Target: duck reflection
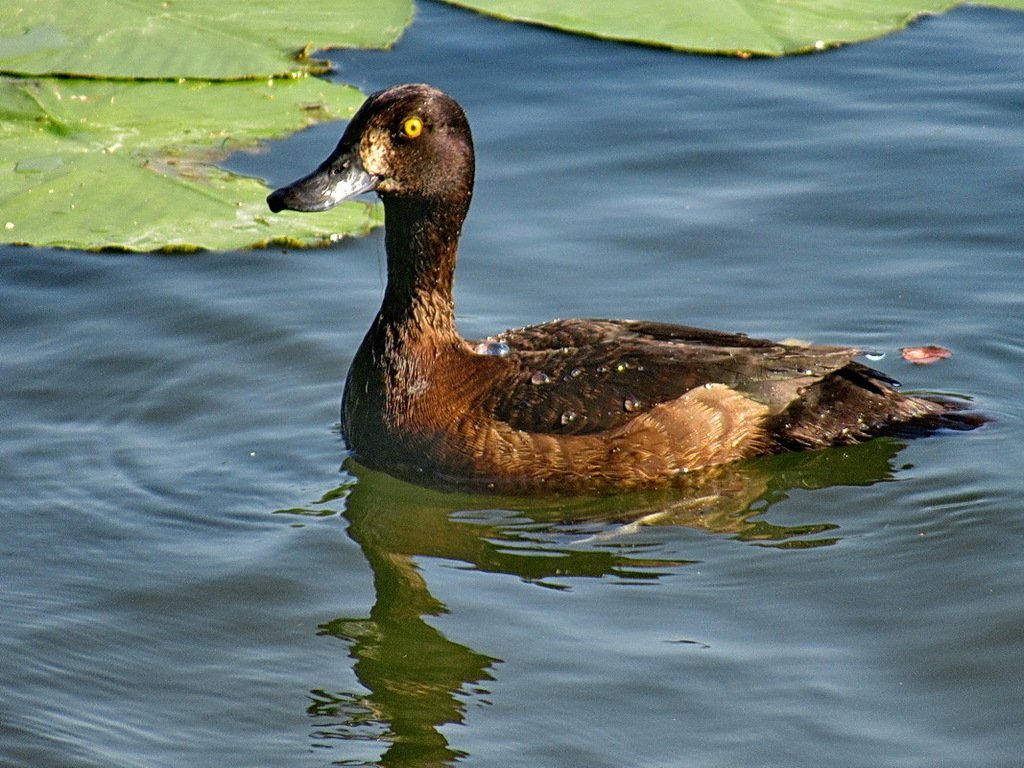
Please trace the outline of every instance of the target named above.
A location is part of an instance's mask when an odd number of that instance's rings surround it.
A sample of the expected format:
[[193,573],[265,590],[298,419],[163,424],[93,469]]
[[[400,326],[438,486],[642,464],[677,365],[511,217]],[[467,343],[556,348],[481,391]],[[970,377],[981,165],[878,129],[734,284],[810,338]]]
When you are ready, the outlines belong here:
[[375,600],[368,617],[334,619],[320,628],[322,634],[344,640],[354,661],[354,671],[367,693],[335,694],[315,689],[308,713],[317,719],[317,737],[387,743],[384,754],[365,763],[397,768],[452,765],[465,755],[450,745],[442,732],[445,725],[462,723],[468,702],[487,698],[486,685],[500,661],[447,638],[427,621],[447,610],[431,593],[416,560],[431,557],[463,563],[479,571],[507,574],[557,589],[569,578],[653,579],[686,565],[687,561],[649,556],[659,548],[658,532],[672,535],[671,526],[687,526],[768,546],[791,547],[826,546],[838,540],[833,521],[798,527],[773,524],[766,517],[772,506],[786,498],[789,490],[875,483],[892,477],[895,456],[903,446],[894,440],[878,440],[861,445],[812,453],[782,455],[687,476],[679,487],[654,492],[592,498],[511,499],[423,489],[347,462],[344,469],[355,479],[327,494],[311,508],[290,513],[323,515],[342,503],[350,537],[359,545],[374,574]]

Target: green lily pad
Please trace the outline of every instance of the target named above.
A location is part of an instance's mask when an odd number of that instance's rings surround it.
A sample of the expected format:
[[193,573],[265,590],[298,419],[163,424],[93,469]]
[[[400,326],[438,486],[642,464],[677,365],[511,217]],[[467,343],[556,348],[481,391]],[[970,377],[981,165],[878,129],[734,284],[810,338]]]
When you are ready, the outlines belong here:
[[[778,56],[822,50],[844,44],[877,38],[901,29],[922,15],[942,13],[962,4],[959,0],[860,0],[855,3],[841,0],[638,0],[444,0],[449,3],[507,20],[526,22],[590,36],[701,53],[746,56]],[[1024,0],[996,0],[983,4],[1010,9],[1024,9]]]
[[232,249],[282,243],[293,245],[318,244],[346,234],[362,234],[383,221],[379,206],[351,202],[316,217],[272,216],[266,206],[267,187],[259,180],[237,176],[216,167],[213,162],[239,149],[256,147],[263,138],[281,136],[320,120],[348,118],[364,98],[357,90],[312,78],[263,81],[204,82],[198,81],[132,83],[88,80],[0,78],[0,144],[6,148],[0,167],[0,241],[26,245],[142,251],[163,250]]
[[254,78],[324,70],[327,65],[309,60],[307,53],[313,49],[338,46],[388,48],[412,20],[412,0],[337,0],[301,3],[272,0],[146,0],[128,3],[118,0],[96,0],[73,2],[66,0],[35,0],[5,9],[0,26],[0,72],[23,75],[68,75],[90,77],[150,79],[181,78],[218,79]]

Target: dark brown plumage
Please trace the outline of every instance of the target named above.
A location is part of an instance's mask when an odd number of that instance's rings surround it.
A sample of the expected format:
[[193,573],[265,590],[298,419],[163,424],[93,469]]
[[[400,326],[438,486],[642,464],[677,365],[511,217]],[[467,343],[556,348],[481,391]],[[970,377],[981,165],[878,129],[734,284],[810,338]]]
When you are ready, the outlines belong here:
[[352,451],[366,464],[407,478],[471,484],[502,489],[567,489],[663,483],[687,471],[767,453],[854,443],[882,433],[925,433],[942,427],[973,428],[984,420],[956,403],[898,393],[889,377],[855,361],[858,349],[784,344],[739,335],[661,323],[583,319],[558,321],[514,330],[480,341],[463,340],[455,328],[452,288],[458,240],[472,195],[474,157],[469,124],[457,102],[427,85],[403,85],[371,95],[352,120],[333,154],[313,173],[269,195],[270,209],[322,210],[363,191],[376,190],[385,205],[388,281],[382,306],[353,361],[345,388],[341,426]]

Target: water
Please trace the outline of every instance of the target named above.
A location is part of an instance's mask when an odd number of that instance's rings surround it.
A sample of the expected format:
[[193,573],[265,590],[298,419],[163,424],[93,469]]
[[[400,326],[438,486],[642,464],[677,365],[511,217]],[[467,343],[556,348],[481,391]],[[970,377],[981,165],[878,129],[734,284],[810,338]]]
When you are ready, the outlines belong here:
[[[474,339],[554,316],[638,317],[869,348],[905,387],[971,395],[995,421],[978,432],[771,459],[695,481],[688,491],[532,502],[429,492],[347,465],[335,427],[344,372],[380,300],[384,257],[380,234],[320,251],[131,256],[9,248],[0,249],[0,508],[4,529],[0,562],[0,764],[15,766],[495,765],[510,766],[1019,766],[1024,739],[1019,693],[1024,687],[1024,493],[1020,375],[1024,359],[1020,220],[1024,220],[1024,15],[974,8],[922,21],[903,34],[821,55],[778,61],[701,59],[510,25],[423,1],[415,23],[392,53],[332,53],[343,77],[368,90],[403,81],[429,81],[453,93],[469,111],[478,150],[478,185],[461,252],[456,295],[461,330]],[[322,126],[228,165],[282,184],[314,167],[337,142],[339,126]],[[929,367],[906,364],[895,350],[936,343],[954,355]]]

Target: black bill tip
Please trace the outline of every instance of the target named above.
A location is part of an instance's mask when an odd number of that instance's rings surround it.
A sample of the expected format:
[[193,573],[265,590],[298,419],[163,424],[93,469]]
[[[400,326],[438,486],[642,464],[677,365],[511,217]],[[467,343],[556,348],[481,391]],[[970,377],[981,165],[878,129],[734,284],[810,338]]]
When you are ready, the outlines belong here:
[[277,213],[283,210],[287,207],[285,197],[286,199],[286,187],[273,191],[266,199],[270,212]]

